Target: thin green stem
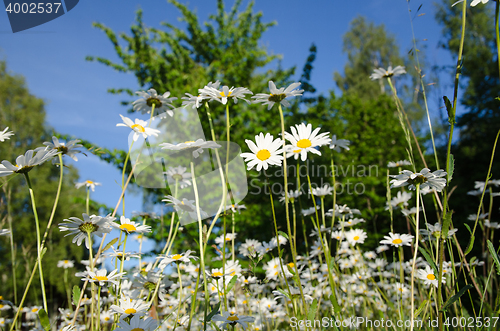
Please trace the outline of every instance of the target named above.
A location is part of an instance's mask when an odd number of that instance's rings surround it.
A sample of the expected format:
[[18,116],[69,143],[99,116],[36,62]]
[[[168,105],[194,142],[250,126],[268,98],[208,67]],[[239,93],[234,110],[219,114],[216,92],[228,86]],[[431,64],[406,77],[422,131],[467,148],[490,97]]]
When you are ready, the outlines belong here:
[[58,154],[60,163],[59,165],[60,169],[60,176],[58,186],[54,203],[44,235],[41,244],[43,248],[44,245],[47,237],[57,208],[61,190],[63,181],[64,170],[63,163],[62,154]]
[[413,256],[411,274],[411,326],[410,331],[413,331],[414,320],[415,316],[415,299],[414,295],[415,285],[414,281],[416,269],[416,260],[418,251],[419,241],[419,215],[420,209],[419,211],[420,201],[420,184],[416,184],[416,218],[415,241],[414,254]]

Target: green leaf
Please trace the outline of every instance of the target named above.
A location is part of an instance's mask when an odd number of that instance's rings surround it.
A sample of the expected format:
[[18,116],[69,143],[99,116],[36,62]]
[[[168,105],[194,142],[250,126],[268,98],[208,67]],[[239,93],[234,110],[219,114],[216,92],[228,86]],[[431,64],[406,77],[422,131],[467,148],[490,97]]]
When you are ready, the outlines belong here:
[[335,297],[332,293],[329,298],[334,308],[334,311],[338,314],[340,313],[341,309],[338,303],[335,299]]
[[434,276],[435,274],[436,276],[440,273],[438,273],[438,269],[435,263],[425,249],[419,246],[419,250],[422,254],[426,260],[431,266],[434,272]]
[[474,287],[470,284],[469,284],[464,287],[456,294],[449,298],[440,311],[446,311],[446,309],[461,297],[465,292],[466,291]]
[[450,224],[451,224],[452,216],[452,211],[448,211],[450,212],[447,212],[443,220],[443,224],[441,234],[441,238],[444,240],[446,240],[448,236]]
[[38,317],[39,315],[40,322],[44,330],[49,331],[51,330],[51,327],[49,318],[45,310],[44,309],[40,309],[38,312]]
[[422,311],[427,303],[427,300],[424,300],[416,311],[415,314],[415,318],[419,316],[419,315]]
[[448,116],[448,120],[450,124],[456,123],[455,122],[455,117],[453,113],[453,108],[451,103],[449,99],[445,96],[443,96],[443,99],[447,110]]
[[309,308],[308,315],[307,313],[307,318],[309,321],[313,321],[315,316],[317,312],[317,299],[314,299],[310,307]]
[[220,302],[216,304],[214,308],[211,312],[206,318],[205,323],[207,323],[211,320],[214,315],[218,313],[219,309],[221,303]]
[[464,223],[465,226],[468,230],[470,234],[472,234],[472,230],[470,229],[469,225],[468,225]]
[[447,182],[449,183],[452,179],[454,171],[454,156],[451,154],[450,153],[449,160],[449,171],[447,175]]
[[235,276],[237,275],[233,276],[228,284],[227,288],[226,289],[226,293],[229,293],[231,291],[235,284],[237,280],[237,276]]
[[103,252],[107,250],[118,241],[118,238],[115,238],[107,244],[102,251]]
[[487,244],[493,259],[497,268],[497,274],[500,275],[500,260],[493,245],[490,240],[487,240]]
[[282,231],[278,231],[278,234],[283,236],[284,237],[288,240],[289,240],[289,238],[287,234]]
[[40,259],[42,260],[44,255],[46,252],[47,251],[47,247],[44,247],[40,254]]
[[289,294],[282,289],[278,288],[277,289],[278,291],[290,300],[291,300]]
[[475,236],[471,234],[471,237],[469,243],[465,252],[464,255],[467,255],[472,249],[474,244]]
[[73,290],[73,303],[75,306],[77,305],[80,298],[81,292],[80,288],[76,285],[74,285]]

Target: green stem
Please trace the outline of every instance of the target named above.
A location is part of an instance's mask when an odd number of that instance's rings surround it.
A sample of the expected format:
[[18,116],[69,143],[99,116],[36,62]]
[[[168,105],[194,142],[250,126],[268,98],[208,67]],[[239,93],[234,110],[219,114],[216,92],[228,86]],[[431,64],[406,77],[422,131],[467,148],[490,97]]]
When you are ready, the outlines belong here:
[[[95,300],[95,284],[93,281],[91,284],[91,311],[90,315],[91,321],[91,330],[93,331],[94,329],[94,320]],[[93,273],[94,270],[93,257],[93,252],[92,245],[93,245],[91,236],[91,232],[87,232],[89,247],[89,263],[90,269]]]
[[497,60],[499,68],[499,77],[500,75],[500,40],[499,23],[499,19],[500,5],[499,1],[496,1],[495,21],[496,38],[497,50]]
[[[134,141],[131,142],[133,143],[131,143],[127,154],[124,163],[122,173],[122,189],[124,188],[125,182],[125,173],[127,165],[130,155],[132,147],[133,147]],[[123,211],[123,215],[125,215],[125,195],[123,195],[122,203]],[[153,111],[154,109],[154,104],[153,106]]]
[[415,308],[414,287],[414,281],[416,261],[418,251],[419,241],[418,236],[419,238],[419,217],[420,195],[420,184],[416,184],[416,226],[414,254],[413,257],[411,273],[411,326],[410,330],[413,331],[413,327],[415,315]]
[[63,176],[64,172],[62,154],[58,154],[60,163],[59,165],[60,169],[60,175],[57,192],[52,210],[42,241],[41,245],[44,246],[47,237],[57,208],[61,190],[63,181]]
[[11,259],[13,279],[14,304],[17,304],[17,299],[16,266],[16,253],[14,245],[13,236],[12,216],[11,213],[11,195],[12,191],[10,186],[9,185],[8,189],[4,188],[4,193],[6,193],[7,201],[7,217],[9,228],[10,234],[9,239],[10,237]]
[[[35,220],[36,231],[37,241],[37,258],[40,262],[41,258],[41,250],[42,250],[40,234],[40,228],[36,205],[35,198],[30,179],[28,173],[24,173],[28,187],[31,199],[33,212]],[[43,305],[46,312],[48,312],[46,296],[42,267],[42,263],[39,263],[38,266],[40,277]]]

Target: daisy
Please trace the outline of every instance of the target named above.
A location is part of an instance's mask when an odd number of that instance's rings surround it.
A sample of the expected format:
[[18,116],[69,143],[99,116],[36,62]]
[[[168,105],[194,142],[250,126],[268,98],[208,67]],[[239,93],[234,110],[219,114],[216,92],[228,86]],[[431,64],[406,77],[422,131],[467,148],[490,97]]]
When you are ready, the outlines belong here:
[[309,207],[311,208],[301,210],[302,215],[304,216],[308,216],[313,214],[318,210],[320,209],[320,206],[316,206],[316,208],[314,207]]
[[186,94],[186,97],[182,97],[181,99],[185,101],[182,101],[182,106],[189,106],[198,108],[200,107],[203,100],[207,98],[206,97],[202,95],[195,96],[188,93],[184,93]]
[[[227,242],[231,241],[235,239],[237,235],[237,233],[226,233],[225,240]],[[221,246],[223,246],[222,245],[224,241],[224,235],[221,235],[215,239],[215,243]]]
[[116,278],[118,278],[125,274],[124,272],[120,273],[116,272],[119,271],[116,269],[112,271],[108,274],[106,269],[100,269],[95,272],[89,270],[87,276],[81,280],[85,281],[88,281],[94,283],[98,283],[99,286],[103,286],[107,283],[112,283],[116,286],[118,286],[118,282],[117,282]]
[[135,124],[131,119],[120,114],[121,117],[124,123],[119,123],[115,126],[121,126],[128,127],[133,130],[134,134],[132,138],[134,142],[141,136],[145,139],[149,136],[158,136],[160,130],[155,129],[148,127],[148,122],[140,119],[135,119]]
[[382,246],[378,246],[376,249],[376,252],[379,253],[389,250],[389,246],[385,245],[380,245]]
[[333,189],[333,187],[331,187],[327,184],[326,184],[322,187],[312,188],[312,192],[311,190],[309,190],[309,194],[311,194],[316,197],[323,197],[327,195],[332,195]]
[[[408,202],[411,198],[412,197],[412,193],[410,192],[406,192],[398,191],[396,197],[391,198],[390,205],[394,208],[395,208],[402,205],[404,207],[408,206]],[[386,210],[390,209],[389,208],[389,205],[390,204],[386,203],[387,205]]]
[[384,239],[380,241],[380,245],[381,244],[391,245],[395,247],[406,246],[411,246],[411,243],[414,237],[413,235],[403,234],[395,234],[391,232],[390,232],[388,236],[384,236]]
[[330,148],[338,152],[341,152],[341,148],[343,148],[347,150],[350,150],[349,146],[350,142],[349,140],[343,139],[337,139],[335,134],[334,136],[333,134],[332,140],[331,138]]
[[257,171],[260,171],[263,167],[266,171],[270,165],[280,166],[284,157],[281,154],[284,152],[281,148],[284,142],[279,138],[273,139],[273,135],[266,133],[265,137],[262,131],[260,134],[255,136],[256,145],[252,140],[245,140],[252,153],[243,153],[239,155],[244,158],[247,163],[248,170],[251,170],[257,164]]
[[325,132],[317,135],[321,128],[317,128],[312,132],[312,124],[306,124],[302,123],[291,127],[292,134],[285,132],[285,139],[289,141],[293,146],[287,146],[287,157],[295,156],[293,157],[297,160],[300,154],[301,160],[305,161],[307,157],[307,153],[310,152],[321,156],[321,152],[316,148],[323,145],[329,144],[331,140],[328,136],[330,132]]
[[331,238],[340,241],[344,239],[344,232],[340,231],[333,231],[331,234]]
[[[441,224],[438,223],[440,222],[436,222],[435,225],[430,224],[426,223],[427,229],[421,229],[420,232],[423,237],[424,237],[424,241],[429,240],[436,240],[436,239],[441,237]],[[449,229],[447,239],[451,238],[458,230],[459,229]]]
[[247,94],[254,94],[250,90],[244,87],[239,87],[235,88],[233,87],[229,88],[228,86],[223,86],[221,90],[212,86],[206,86],[199,90],[200,95],[207,99],[210,99],[210,101],[215,100],[223,104],[227,104],[228,98],[232,98],[235,103],[237,103],[238,99],[242,99],[248,102],[248,100],[244,99]]
[[63,155],[67,155],[73,159],[74,161],[78,161],[76,154],[81,153],[81,151],[76,149],[77,148],[83,147],[83,145],[79,144],[80,140],[79,139],[71,140],[67,142],[60,142],[57,137],[53,136],[52,138],[52,142],[46,142],[42,143],[47,147],[40,147],[34,150],[37,151],[44,149],[49,150],[56,150]]
[[270,94],[260,93],[252,97],[254,99],[253,103],[261,103],[268,106],[268,111],[274,106],[275,102],[284,106],[289,107],[290,105],[289,101],[285,99],[292,97],[301,96],[304,90],[296,90],[301,84],[300,82],[296,82],[291,84],[285,89],[284,87],[277,89],[273,81],[269,81],[269,88]]
[[161,260],[159,266],[160,269],[164,269],[167,265],[173,262],[180,263],[180,262],[189,263],[191,262],[191,259],[197,259],[197,257],[191,256],[189,255],[194,252],[189,250],[185,252],[180,254],[176,254],[164,256],[156,257]]
[[66,269],[74,267],[74,261],[72,260],[61,260],[57,262],[57,267]]
[[401,171],[399,175],[390,175],[390,177],[395,178],[390,181],[391,185],[391,188],[397,187],[401,187],[409,185],[409,189],[416,189],[416,185],[419,184],[421,189],[434,189],[439,192],[446,186],[446,178],[441,178],[448,174],[443,170],[437,170],[432,172],[427,168],[423,168],[420,172],[414,173],[408,170]]
[[0,229],[0,236],[8,235],[12,232],[10,230],[6,229]]
[[[292,191],[294,190],[290,190],[288,193],[288,197],[289,201],[293,203],[295,199],[302,195],[302,192],[298,190]],[[281,192],[282,196],[279,199],[280,202],[284,202],[285,200],[285,192]]]
[[0,133],[0,142],[4,142],[6,140],[10,139],[10,136],[14,135],[13,131],[8,131],[9,127],[7,127],[2,131]]
[[182,189],[191,185],[191,181],[190,180],[192,176],[191,172],[186,172],[187,168],[182,166],[179,166],[175,167],[171,167],[163,174],[166,174],[170,184],[170,182],[174,183],[178,183],[180,188]]
[[108,233],[112,230],[111,223],[114,219],[108,216],[104,217],[93,215],[89,216],[83,212],[83,221],[76,217],[72,217],[63,220],[69,223],[60,223],[59,225],[60,231],[69,231],[71,232],[65,236],[76,234],[72,241],[74,243],[76,242],[79,247],[84,239],[85,240],[85,244],[88,250],[89,244],[88,234],[91,233],[101,237],[104,233]]
[[406,68],[402,66],[398,66],[393,69],[390,65],[387,70],[383,68],[374,69],[374,73],[369,77],[373,80],[375,80],[383,78],[388,78],[393,76],[397,76],[406,73],[405,69]]
[[141,316],[146,314],[149,308],[149,304],[140,299],[135,300],[127,298],[123,296],[119,300],[119,305],[112,305],[109,307],[112,312],[120,314],[120,320],[121,320],[131,315],[137,315]]
[[259,241],[252,239],[246,239],[245,242],[240,245],[239,249],[239,253],[246,257],[255,257],[260,250],[262,249],[263,245]]
[[120,218],[120,224],[119,224],[112,222],[111,225],[127,233],[127,234],[134,233],[142,233],[151,232],[151,226],[145,225],[140,225],[140,224],[136,222],[130,221],[130,219],[126,218],[122,215]]
[[222,147],[220,145],[212,141],[206,141],[202,139],[199,139],[195,141],[187,141],[183,143],[176,144],[176,145],[168,143],[164,143],[160,144],[161,148],[163,149],[177,151],[184,151],[188,150],[192,152],[193,157],[196,158],[202,153],[204,148],[208,148],[213,149]]
[[391,168],[395,167],[410,166],[411,164],[412,163],[406,160],[401,160],[396,162],[390,161],[387,166],[387,167]]
[[80,182],[75,184],[76,189],[78,189],[84,186],[91,189],[93,193],[95,190],[95,186],[100,186],[103,184],[89,180],[84,181],[86,182]]
[[[471,6],[473,7],[480,3],[484,4],[488,3],[489,0],[473,0],[470,5]],[[461,2],[460,0],[459,2]]]
[[146,92],[141,91],[137,91],[136,94],[142,97],[142,98],[133,102],[133,109],[136,111],[140,111],[144,114],[149,114],[154,104],[155,108],[155,112],[159,114],[163,113],[167,113],[169,116],[173,116],[174,112],[168,108],[174,108],[172,101],[177,99],[176,97],[168,98],[170,96],[170,92],[166,92],[162,95],[158,95],[155,89],[151,88]]
[[231,212],[236,213],[237,211],[239,214],[241,210],[246,209],[247,209],[245,205],[241,205],[237,203],[236,203],[226,206],[226,211],[228,211],[230,210]]
[[349,244],[353,245],[360,243],[364,243],[364,242],[367,237],[367,236],[366,232],[360,229],[352,229],[345,233],[345,237]]
[[[167,206],[171,206],[173,205],[177,213],[188,213],[191,218],[193,219],[197,219],[197,213],[196,209],[195,202],[194,200],[189,200],[185,198],[184,197],[182,201],[177,199],[172,196],[168,195],[161,201],[168,202]],[[200,209],[200,214],[202,219],[208,217],[207,213]]]
[[117,331],[152,331],[157,329],[158,325],[157,321],[150,317],[144,318],[146,319],[141,319],[139,315],[134,315],[131,319],[129,324],[125,320],[121,320],[117,325],[119,327],[114,330]]
[[220,321],[224,322],[219,326],[222,328],[227,330],[228,324],[232,326],[234,328],[238,323],[242,326],[245,331],[249,323],[250,323],[254,322],[254,318],[249,316],[237,315],[237,314],[233,312],[224,311],[223,310],[222,315],[216,315],[212,317],[213,322],[214,321]]
[[38,165],[40,165],[53,157],[59,153],[57,150],[44,150],[46,149],[38,151],[33,157],[35,150],[29,150],[23,155],[18,156],[16,159],[16,165],[11,164],[9,161],[5,160],[2,161],[0,167],[0,177],[8,176],[14,173],[18,173],[25,174],[29,172],[33,168]]
[[[424,284],[429,285],[431,284],[438,288],[438,280],[436,276],[435,277],[434,272],[431,267],[427,265],[424,270],[421,269],[417,270],[417,272],[416,277],[422,280],[424,280]],[[446,281],[444,277],[442,277],[442,283],[445,283]]]

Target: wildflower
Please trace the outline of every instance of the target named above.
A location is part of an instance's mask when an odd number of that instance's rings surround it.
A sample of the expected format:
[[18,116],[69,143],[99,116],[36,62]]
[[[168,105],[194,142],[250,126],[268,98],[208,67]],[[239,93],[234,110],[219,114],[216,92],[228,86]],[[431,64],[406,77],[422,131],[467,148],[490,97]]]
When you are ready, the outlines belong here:
[[151,226],[145,225],[139,225],[139,223],[134,222],[127,218],[126,218],[122,215],[120,218],[120,224],[119,224],[112,222],[111,225],[121,230],[121,231],[125,231],[127,234],[134,233],[142,233],[151,232]]
[[185,101],[182,101],[182,106],[189,106],[199,108],[201,105],[201,103],[206,97],[202,95],[195,96],[188,93],[184,93],[186,94],[186,97],[182,97],[181,99]]
[[174,183],[178,183],[180,188],[182,189],[186,187],[191,185],[191,183],[190,179],[192,178],[192,174],[191,173],[186,171],[187,169],[188,168],[182,166],[179,166],[175,167],[171,167],[165,172],[163,173],[167,175],[167,179],[172,180],[173,180]]
[[340,231],[333,231],[331,234],[331,238],[334,239],[338,240],[339,241],[343,240],[344,236],[344,232]]
[[254,99],[253,103],[261,103],[268,106],[269,111],[274,105],[276,103],[282,104],[284,106],[289,107],[290,105],[289,101],[285,99],[290,97],[301,96],[304,90],[296,90],[301,84],[300,82],[296,82],[291,84],[285,89],[284,87],[277,89],[273,81],[269,81],[269,88],[270,94],[259,93],[252,97]]
[[414,236],[406,234],[395,234],[391,232],[390,232],[388,236],[384,236],[384,239],[380,241],[380,244],[384,244],[391,245],[395,247],[406,246],[411,246],[412,238],[413,240]]
[[386,251],[389,249],[389,246],[386,245],[382,245],[376,248],[376,252],[379,253]]
[[[226,242],[231,241],[235,239],[237,235],[237,233],[226,233],[225,240]],[[223,246],[222,245],[224,241],[224,235],[221,235],[215,239],[215,243],[221,246]]]
[[345,233],[346,240],[350,243],[348,244],[354,245],[360,243],[364,243],[364,241],[367,237],[367,236],[366,232],[360,229],[351,229],[351,230]]
[[0,229],[0,236],[7,235],[8,235],[12,232],[10,230],[4,229]]
[[149,308],[149,304],[140,299],[135,300],[127,298],[123,295],[119,300],[119,306],[116,305],[112,305],[109,307],[112,312],[120,314],[120,319],[123,319],[131,315],[135,316],[136,315],[141,316],[147,313],[147,311]]
[[393,69],[390,65],[387,70],[383,68],[374,69],[374,73],[369,77],[373,80],[375,80],[383,78],[388,78],[393,76],[397,76],[406,73],[405,69],[406,68],[402,66],[398,66]]
[[302,123],[291,127],[292,134],[285,132],[285,139],[289,141],[292,145],[286,147],[287,157],[293,156],[297,160],[300,154],[301,160],[305,161],[307,157],[307,153],[310,152],[321,156],[321,152],[316,148],[323,145],[329,144],[331,140],[328,136],[330,132],[325,132],[317,135],[321,128],[317,128],[312,132],[312,124],[306,124]]
[[249,316],[237,315],[237,314],[233,312],[224,311],[223,310],[222,315],[216,315],[212,317],[213,322],[214,321],[220,321],[224,322],[220,325],[221,328],[226,329],[228,324],[232,326],[233,328],[237,325],[235,324],[240,324],[243,328],[245,331],[249,323],[250,323],[254,322],[254,318]]
[[66,269],[75,267],[74,266],[74,261],[72,260],[61,260],[57,262],[57,267]]
[[112,316],[110,312],[108,311],[102,311],[100,314],[100,319],[103,324],[110,324],[114,322],[112,318]]
[[237,203],[233,203],[235,204],[227,205],[226,207],[226,211],[232,210],[231,211],[231,212],[236,213],[237,211],[239,214],[241,210],[246,209],[247,209],[245,205],[241,205]]
[[[428,239],[429,240],[435,240],[441,236],[441,223],[440,225],[438,221],[434,224],[436,225],[426,224],[428,229],[429,230],[423,229],[420,230],[421,235],[424,236],[424,241]],[[459,229],[449,229],[447,239],[451,238],[458,230]]]
[[404,216],[409,216],[413,214],[416,214],[417,212],[417,211],[416,207],[413,207],[409,209],[402,209],[401,212],[402,212]]
[[167,265],[173,262],[179,263],[181,262],[188,263],[192,260],[189,259],[197,259],[196,257],[192,256],[189,255],[194,252],[189,250],[185,252],[180,254],[176,254],[158,257],[157,259],[160,259],[159,269],[164,269]]
[[390,180],[391,188],[397,187],[401,187],[409,185],[409,189],[415,189],[417,184],[420,184],[421,189],[429,188],[430,189],[434,189],[439,192],[446,186],[446,178],[440,178],[445,176],[448,174],[443,170],[437,170],[432,172],[427,168],[423,168],[420,172],[414,173],[408,170],[401,171],[399,175],[391,175],[391,177],[395,179]]
[[139,258],[141,254],[137,253],[129,252],[125,252],[125,254],[121,251],[116,250],[112,245],[111,247],[113,251],[112,253],[109,253],[105,256],[110,257],[116,259],[128,261],[133,257],[134,258]]
[[202,153],[204,148],[208,148],[213,149],[222,147],[220,145],[212,141],[206,141],[202,139],[199,139],[195,141],[187,141],[183,143],[176,144],[176,145],[168,143],[164,143],[160,144],[161,148],[163,149],[177,151],[192,151],[193,158],[196,158]]
[[2,131],[0,133],[0,142],[4,142],[7,138],[7,140],[10,139],[10,136],[14,135],[13,131],[8,131],[9,127],[7,127]]
[[304,209],[300,212],[304,215],[302,216],[307,216],[312,214],[316,212],[316,211],[320,209],[320,206],[316,206],[316,208],[312,207],[311,207],[307,209]]
[[215,100],[223,104],[227,104],[228,98],[232,98],[235,103],[237,103],[238,99],[242,99],[248,102],[248,100],[244,99],[247,94],[254,94],[250,90],[244,87],[239,87],[235,88],[233,87],[229,88],[228,86],[223,86],[221,90],[212,86],[206,86],[198,91],[203,98],[210,99],[210,101]]
[[333,135],[332,140],[331,138],[330,148],[338,152],[341,152],[341,147],[347,150],[351,149],[349,147],[350,141],[345,139],[338,139],[337,141],[336,135]]
[[[408,206],[408,202],[411,198],[412,197],[412,193],[410,192],[406,192],[398,191],[396,197],[391,198],[390,205],[391,205],[393,209],[401,205],[405,207]],[[389,208],[389,203],[387,203],[386,210],[390,209]]]
[[83,278],[82,279],[82,280],[91,282],[96,283],[98,283],[99,286],[103,286],[107,283],[112,283],[117,286],[118,286],[118,282],[117,282],[116,278],[118,278],[125,274],[124,272],[120,273],[118,273],[116,269],[112,271],[108,274],[107,273],[106,269],[100,269],[95,272],[91,271],[88,271],[88,273],[87,277]]
[[240,245],[239,249],[239,253],[246,257],[255,257],[260,250],[262,249],[263,245],[259,241],[252,239],[246,239],[245,242]]
[[[168,195],[161,201],[168,202],[170,203],[166,205],[169,206],[173,205],[176,211],[177,212],[179,213],[184,212],[182,213],[187,212],[192,219],[197,219],[197,214],[194,200],[189,200],[185,198],[184,197],[182,201],[177,199],[172,196]],[[200,209],[200,214],[202,219],[208,217],[207,213]]]
[[40,165],[53,157],[59,153],[57,150],[40,150],[33,156],[35,150],[29,150],[23,155],[21,155],[16,158],[16,165],[11,164],[9,161],[5,160],[2,161],[0,167],[0,177],[8,176],[14,173],[18,173],[25,174],[32,170],[35,166]]
[[474,7],[478,4],[480,3],[484,4],[488,3],[489,0],[473,0],[470,5],[470,6]]
[[[335,217],[342,217],[344,216],[349,217],[353,217],[355,213],[356,214],[361,214],[360,210],[356,209],[352,209],[347,206],[346,204],[341,206],[340,206],[336,204],[335,207]],[[329,211],[325,214],[328,216],[332,216],[334,211],[333,209],[329,209]]]
[[84,186],[91,189],[93,193],[95,190],[95,186],[100,186],[103,184],[89,180],[84,181],[86,182],[80,182],[75,184],[76,189],[78,189]]
[[252,153],[243,153],[239,155],[244,158],[247,163],[248,170],[251,170],[257,164],[257,171],[260,171],[263,167],[266,171],[270,165],[280,166],[283,159],[282,153],[283,151],[281,148],[284,142],[279,138],[273,139],[273,135],[266,133],[265,137],[262,131],[260,134],[255,136],[256,145],[252,140],[245,140]]
[[[296,191],[290,190],[288,193],[288,197],[289,201],[293,203],[295,199],[299,197],[303,193],[299,190],[294,190]],[[282,196],[279,199],[280,202],[284,202],[285,200],[285,192],[281,192]]]
[[169,116],[173,116],[174,112],[168,108],[174,108],[172,101],[177,99],[176,97],[168,98],[170,96],[170,92],[166,92],[162,95],[158,95],[155,89],[151,88],[146,92],[141,91],[137,91],[136,94],[142,97],[142,98],[133,102],[133,109],[136,111],[140,111],[144,114],[149,114],[154,104],[155,108],[155,112],[159,114],[163,113],[167,113]]
[[[79,139],[71,140],[67,142],[59,142],[58,138],[54,136],[52,138],[52,142],[46,142],[42,143],[47,147],[40,147],[34,150],[36,151],[43,150],[43,149],[48,150],[55,150],[59,152],[63,155],[66,155],[70,157],[75,161],[79,161],[78,160],[75,154],[82,153],[81,151],[76,149],[77,148],[83,147],[83,145],[79,144],[80,140]],[[53,163],[56,160],[54,159]]]
[[[424,281],[424,284],[429,285],[431,284],[438,288],[438,281],[431,267],[427,265],[424,270],[421,269],[417,270],[417,272],[416,277]],[[442,281],[444,284],[446,281],[443,276]]]
[[119,327],[114,330],[116,331],[152,331],[157,329],[158,325],[157,321],[150,317],[144,318],[146,319],[141,319],[139,315],[135,315],[130,319],[130,323],[128,323],[124,320],[122,320],[116,325]]
[[411,164],[412,163],[406,160],[401,160],[399,161],[395,161],[397,162],[390,161],[387,166],[388,168],[399,167],[406,166],[410,166]]
[[327,184],[326,183],[323,187],[313,188],[312,189],[312,190],[313,191],[309,190],[309,194],[311,194],[316,197],[323,197],[327,195],[332,195],[333,189],[333,187],[331,187]]
[[76,234],[72,241],[74,243],[76,242],[79,247],[84,239],[85,240],[85,244],[88,250],[89,244],[88,234],[92,233],[100,237],[105,233],[109,233],[112,229],[110,223],[112,222],[113,218],[107,216],[103,217],[94,215],[89,216],[84,213],[82,214],[84,221],[76,217],[71,217],[63,220],[70,223],[60,223],[59,225],[60,231],[69,231],[71,232],[65,236]]
[[120,114],[123,121],[123,123],[116,124],[116,126],[121,126],[128,127],[134,131],[133,139],[134,143],[141,135],[145,139],[150,136],[158,136],[161,130],[154,129],[149,127],[147,121],[142,120],[138,119],[135,119],[135,124],[131,119]]

